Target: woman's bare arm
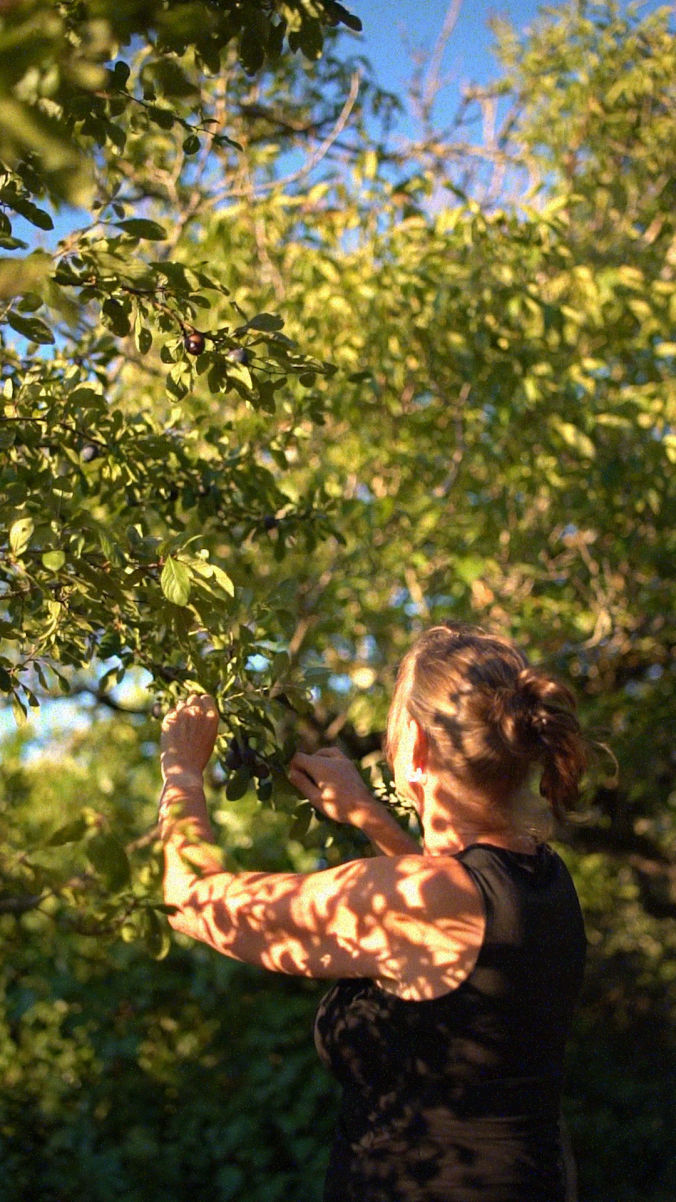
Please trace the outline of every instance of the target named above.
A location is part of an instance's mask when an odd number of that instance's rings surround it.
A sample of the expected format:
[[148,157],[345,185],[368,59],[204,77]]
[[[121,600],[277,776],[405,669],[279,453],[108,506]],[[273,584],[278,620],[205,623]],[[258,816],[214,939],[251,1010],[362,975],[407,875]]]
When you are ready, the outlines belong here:
[[[201,781],[218,729],[218,713],[212,698],[193,695],[167,715],[162,726],[161,759],[165,785],[160,812],[162,840],[165,844],[165,901],[176,909],[170,920],[172,927],[206,943],[228,956],[275,971],[313,977],[365,976],[377,978],[403,996],[425,998],[455,987],[471,970],[485,930],[480,901],[472,881],[456,859],[415,855],[376,856],[314,873],[227,873],[222,869],[208,818]],[[375,802],[361,799],[373,820]],[[384,841],[391,846],[389,822]]]
[[174,928],[206,943],[225,955],[274,971],[315,978],[368,977],[391,983],[394,991],[424,998],[456,987],[472,968],[483,934],[481,906],[472,882],[457,861],[411,856],[385,856],[356,861],[314,873],[210,872],[199,877],[185,862],[186,845],[176,846],[168,834],[164,899],[177,909],[169,921]]
[[192,697],[164,720],[162,743],[162,764],[165,786],[161,811],[161,829],[166,851],[164,890],[166,902],[177,909],[170,919],[173,928],[203,941],[228,956],[277,971],[313,977],[367,976],[379,979],[404,996],[428,997],[455,987],[472,968],[483,934],[483,914],[476,890],[460,863],[451,857],[428,858],[417,853],[371,858],[304,875],[295,873],[223,872],[213,838],[200,778],[213,745],[219,717],[210,698]]

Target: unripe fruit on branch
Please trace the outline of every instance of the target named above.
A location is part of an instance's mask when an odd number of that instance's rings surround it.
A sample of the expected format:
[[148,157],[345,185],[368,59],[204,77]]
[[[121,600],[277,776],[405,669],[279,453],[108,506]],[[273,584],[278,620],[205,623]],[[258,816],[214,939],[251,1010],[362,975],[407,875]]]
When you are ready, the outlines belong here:
[[205,340],[204,336],[201,332],[194,330],[184,332],[184,346],[187,353],[197,356],[203,353],[205,349]]

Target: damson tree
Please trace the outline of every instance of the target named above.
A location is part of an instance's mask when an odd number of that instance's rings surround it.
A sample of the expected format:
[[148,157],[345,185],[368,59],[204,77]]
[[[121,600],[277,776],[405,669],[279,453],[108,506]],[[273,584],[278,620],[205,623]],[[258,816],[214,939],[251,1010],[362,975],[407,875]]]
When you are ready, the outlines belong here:
[[[674,917],[673,766],[667,732],[673,686],[672,584],[676,286],[673,125],[676,48],[670,16],[595,2],[548,13],[523,37],[498,29],[505,73],[494,89],[466,95],[463,127],[432,129],[434,78],[418,82],[422,124],[408,145],[390,132],[398,102],[377,89],[350,36],[328,28],[345,10],[309,1],[301,5],[61,4],[31,42],[22,23],[46,14],[39,3],[2,9],[1,64],[21,119],[9,121],[0,194],[2,319],[0,685],[18,720],[34,718],[5,750],[0,916],[9,965],[23,962],[30,989],[11,971],[4,1070],[15,1082],[9,1132],[42,1096],[39,1144],[54,1177],[35,1183],[34,1156],[13,1156],[27,1193],[48,1194],[67,1170],[70,1191],[110,1197],[110,1156],[122,1196],[149,1200],[143,1160],[174,1131],[176,1181],[195,1163],[198,1182],[219,1178],[220,1197],[268,1198],[272,1173],[282,1196],[302,1197],[300,1165],[317,1152],[308,1133],[322,1105],[312,1087],[305,1112],[286,1116],[300,1140],[289,1163],[282,1118],[266,1119],[267,1147],[246,1159],[239,1143],[224,1162],[214,1142],[176,1138],[176,1092],[216,1061],[261,1113],[274,1090],[275,1054],[259,1079],[229,1044],[211,1001],[215,968],[196,953],[195,984],[205,1024],[187,987],[171,1014],[173,956],[144,985],[144,955],[167,953],[154,826],[156,714],[193,684],[216,694],[224,726],[209,790],[225,852],[240,866],[307,868],[340,855],[344,831],[321,828],[283,782],[290,746],[339,740],[384,789],[376,762],[395,667],[414,633],[429,622],[455,616],[504,630],[575,686],[590,732],[614,749],[620,772],[601,756],[590,784],[584,822],[561,834],[584,901],[590,941],[588,989],[573,1057],[577,1103],[570,1110],[589,1193],[608,1202],[667,1202],[675,1184],[650,1185],[663,1156],[668,1098],[656,1109],[648,1094],[671,1046],[670,920]],[[79,706],[89,725],[59,738],[65,761],[33,742],[51,714]],[[25,1046],[14,1071],[13,1044],[31,1035],[64,1066],[60,1085],[47,1090]],[[250,979],[233,975],[230,1005],[245,1025],[262,1001]],[[113,1081],[155,1117],[116,1122]],[[107,988],[122,1007],[94,1037],[96,998]],[[89,1166],[79,1177],[63,1164],[64,1129]],[[644,1076],[626,1058],[634,1034],[646,1053]],[[285,1064],[292,1091],[307,1069],[295,1052]],[[472,142],[475,115],[487,117],[482,144]],[[49,949],[50,975],[40,973],[36,946]],[[158,1198],[181,1190],[162,1177]],[[92,1100],[83,1119],[76,1090]],[[105,1150],[91,1134],[103,1122]]]
[[[321,19],[353,21],[339,4],[273,5],[256,21],[258,5],[120,6],[103,26],[105,46],[144,32],[147,40],[104,69],[96,87],[65,69],[71,51],[85,57],[106,13],[96,7],[57,5],[54,30],[39,5],[19,6],[4,18],[7,46],[26,43],[26,21],[37,33],[13,87],[23,111],[68,136],[83,162],[89,160],[96,196],[52,252],[29,249],[15,226],[49,231],[60,178],[51,176],[49,145],[23,146],[24,159],[6,162],[0,190],[3,241],[8,254],[2,264],[4,350],[0,426],[3,454],[2,655],[0,684],[20,721],[43,693],[71,687],[72,672],[102,662],[95,689],[102,698],[131,666],[148,672],[158,705],[190,684],[216,694],[231,737],[244,747],[252,728],[258,732],[258,759],[242,758],[232,791],[246,786],[256,768],[260,794],[270,793],[275,710],[300,704],[301,693],[289,674],[285,646],[295,626],[293,580],[278,578],[273,587],[251,573],[253,559],[284,561],[286,547],[298,540],[307,553],[332,533],[332,501],[322,486],[299,496],[282,484],[287,456],[296,452],[299,426],[321,420],[323,402],[313,390],[316,381],[334,371],[330,363],[284,333],[284,318],[239,296],[232,267],[219,256],[214,271],[197,245],[197,217],[270,182],[270,162],[281,153],[301,153],[301,175],[325,156],[351,113],[357,129],[366,100],[358,100],[355,69],[327,54],[314,80],[281,53],[284,43],[313,60],[321,51]],[[272,67],[252,81],[254,29]],[[109,835],[103,845],[116,881],[123,852]],[[263,648],[267,654],[265,678],[249,666]],[[60,838],[83,830],[79,819]]]

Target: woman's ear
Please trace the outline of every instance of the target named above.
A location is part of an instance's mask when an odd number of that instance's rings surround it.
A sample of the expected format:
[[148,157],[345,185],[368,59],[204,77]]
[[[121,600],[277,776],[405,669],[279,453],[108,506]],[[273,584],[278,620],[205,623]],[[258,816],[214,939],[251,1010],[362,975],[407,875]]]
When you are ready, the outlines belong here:
[[429,743],[426,734],[424,730],[414,717],[409,718],[412,749],[411,759],[412,767],[416,773],[418,779],[425,775],[427,770],[429,757]]

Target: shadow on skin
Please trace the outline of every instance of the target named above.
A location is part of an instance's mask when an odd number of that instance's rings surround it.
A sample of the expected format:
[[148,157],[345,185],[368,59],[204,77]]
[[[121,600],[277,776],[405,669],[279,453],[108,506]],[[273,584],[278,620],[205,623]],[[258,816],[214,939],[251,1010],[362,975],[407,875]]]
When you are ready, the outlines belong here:
[[170,920],[173,928],[200,940],[228,956],[275,971],[317,978],[369,977],[402,997],[427,999],[455,989],[469,975],[476,960],[483,935],[483,915],[477,891],[462,866],[452,858],[438,857],[433,860],[417,855],[367,858],[310,874],[241,872],[236,874],[217,872],[198,879],[187,875],[184,863],[172,874],[169,856],[181,856],[180,848],[168,848],[168,869],[165,881],[165,901],[179,908]]

